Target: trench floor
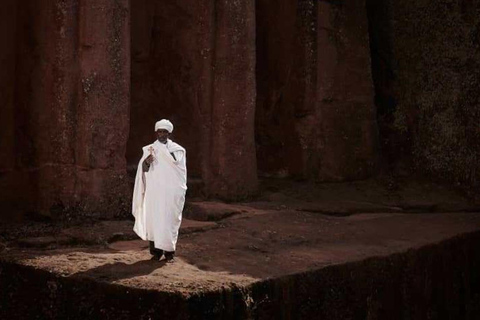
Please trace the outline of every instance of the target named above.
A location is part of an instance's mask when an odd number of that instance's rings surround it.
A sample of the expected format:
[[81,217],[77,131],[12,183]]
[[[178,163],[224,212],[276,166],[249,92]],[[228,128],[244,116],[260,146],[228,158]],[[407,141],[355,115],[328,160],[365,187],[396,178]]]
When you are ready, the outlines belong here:
[[480,231],[480,212],[456,195],[438,191],[436,197],[415,197],[420,191],[405,190],[413,196],[395,195],[394,191],[382,188],[385,192],[384,198],[370,196],[371,188],[366,191],[355,185],[349,185],[344,193],[339,192],[340,184],[318,190],[303,197],[295,196],[295,192],[284,189],[266,188],[267,192],[253,202],[230,204],[192,199],[187,205],[178,242],[175,262],[151,261],[147,243],[138,239],[132,230],[133,220],[91,222],[70,227],[52,229],[48,232],[34,232],[0,238],[0,259],[37,269],[47,270],[61,277],[83,278],[130,287],[178,293],[186,296],[233,286],[247,286],[255,282],[339,264],[395,254],[437,243],[462,234]]

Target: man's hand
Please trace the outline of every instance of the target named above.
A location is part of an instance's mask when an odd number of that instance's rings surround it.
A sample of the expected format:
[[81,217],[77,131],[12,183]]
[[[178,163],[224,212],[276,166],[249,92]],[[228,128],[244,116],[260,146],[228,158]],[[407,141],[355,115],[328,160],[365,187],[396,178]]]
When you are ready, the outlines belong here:
[[153,155],[149,155],[144,161],[149,165],[154,161],[154,159]]
[[148,172],[151,164],[154,160],[154,159],[153,155],[149,155],[143,162],[142,164],[142,168],[143,172]]

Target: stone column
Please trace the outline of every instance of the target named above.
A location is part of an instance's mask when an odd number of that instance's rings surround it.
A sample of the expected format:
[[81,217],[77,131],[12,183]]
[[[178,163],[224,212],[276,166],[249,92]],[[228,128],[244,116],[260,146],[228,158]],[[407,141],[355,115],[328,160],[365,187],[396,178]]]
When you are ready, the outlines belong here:
[[16,49],[16,22],[17,24],[16,14],[17,4],[15,0],[8,0],[3,3],[3,8],[0,12],[0,42],[2,49],[0,52],[0,70],[3,70],[0,74],[0,172],[6,172],[14,169],[14,105],[15,81]]
[[306,168],[311,152],[311,140],[317,135],[311,131],[318,127],[316,115],[317,39],[316,27],[317,19],[317,1],[307,0],[294,0],[284,1],[281,5],[272,0],[258,0],[257,5],[257,88],[256,133],[259,162],[259,174],[281,178],[288,177],[302,178],[308,174]]
[[[35,211],[54,215],[70,208],[79,211],[103,212],[113,214],[126,207],[122,201],[129,198],[125,181],[125,150],[128,133],[129,103],[129,15],[128,0],[122,1],[107,0],[101,1],[60,0],[44,2],[28,0],[17,3],[15,88],[13,118],[15,124],[13,154],[6,163],[14,162],[14,179],[7,184],[23,197],[17,197],[17,203],[23,202],[23,210]],[[12,112],[5,114],[12,119]]]
[[372,173],[376,159],[376,112],[373,101],[373,88],[370,69],[370,59],[367,17],[364,0],[337,1],[291,0],[280,5],[270,0],[259,0],[257,4],[259,21],[257,54],[258,60],[257,74],[259,78],[257,108],[257,145],[259,152],[259,166],[261,173],[268,176],[301,178],[323,181],[334,181],[366,178]]
[[237,199],[250,195],[256,191],[257,185],[257,178],[254,139],[255,87],[255,10],[254,1],[250,0],[245,1],[219,0],[215,2],[214,16],[212,66],[211,111],[208,117],[209,128],[203,133],[205,151],[204,155],[203,176],[207,194],[228,199]]
[[7,0],[2,3],[2,10],[0,10],[0,46],[3,50],[0,50],[0,147],[0,186],[1,194],[0,199],[3,209],[0,218],[8,218],[6,212],[10,210],[10,216],[19,200],[20,190],[15,187],[15,114],[14,106],[15,88],[15,73],[17,46],[16,38],[17,28],[17,12],[18,2],[15,0]]
[[76,195],[81,204],[90,211],[94,210],[114,214],[120,210],[129,207],[129,192],[126,176],[126,147],[129,131],[130,67],[130,20],[128,0],[80,0],[79,25],[79,85],[75,148],[75,161],[77,166]]
[[371,72],[368,23],[366,11],[365,0],[356,0],[337,2],[318,2],[317,87],[317,107],[321,130],[316,148],[319,153],[316,174],[318,180],[334,181],[360,179],[366,178],[373,173],[376,165],[378,153],[377,147],[378,143],[376,117],[376,110],[374,104],[374,93]]
[[25,204],[24,209],[48,213],[57,204],[69,202],[73,195],[75,178],[74,169],[74,152],[72,140],[74,136],[75,124],[77,65],[76,45],[77,25],[76,19],[78,6],[75,0],[41,2],[29,0],[17,4],[18,17],[16,38],[17,46],[14,117],[15,127],[15,180],[20,181],[19,192],[24,196]]

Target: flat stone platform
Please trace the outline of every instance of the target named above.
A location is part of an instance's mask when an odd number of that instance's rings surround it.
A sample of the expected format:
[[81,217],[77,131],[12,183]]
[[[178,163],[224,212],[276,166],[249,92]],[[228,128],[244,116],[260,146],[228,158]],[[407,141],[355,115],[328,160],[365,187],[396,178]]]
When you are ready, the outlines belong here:
[[[146,242],[139,240],[116,241],[106,245],[97,245],[49,248],[21,247],[6,248],[1,253],[0,273],[2,302],[0,315],[42,314],[47,318],[59,318],[71,308],[79,308],[68,312],[70,318],[78,319],[93,315],[114,318],[169,315],[175,318],[229,317],[306,318],[320,311],[331,319],[362,318],[355,314],[376,314],[375,319],[382,319],[382,310],[388,311],[387,305],[398,303],[398,312],[408,306],[434,313],[436,303],[451,301],[455,315],[468,310],[454,304],[467,301],[480,302],[480,213],[449,213],[415,214],[382,213],[362,214],[339,217],[307,212],[275,210],[257,210],[252,212],[233,216],[203,230],[181,234],[178,246],[178,255],[174,263],[168,265],[162,261],[151,261]],[[133,226],[131,221],[117,222],[111,224]],[[479,312],[478,306],[470,308],[467,312]],[[333,303],[345,308],[326,308]],[[417,295],[424,303],[412,300]],[[449,318],[437,313],[437,318]]]
[[[10,237],[4,235],[0,244],[0,319],[370,319],[480,319],[480,214],[458,204],[396,199],[374,203],[367,199],[339,200],[289,199],[272,192],[268,201],[261,199],[257,202],[232,204],[192,201],[187,205],[178,243],[175,263],[151,261],[147,243],[139,240],[132,231],[133,221],[97,221],[66,227],[54,227],[45,231],[38,223],[30,226],[29,232],[9,229]],[[446,208],[462,208],[457,212],[442,212]]]

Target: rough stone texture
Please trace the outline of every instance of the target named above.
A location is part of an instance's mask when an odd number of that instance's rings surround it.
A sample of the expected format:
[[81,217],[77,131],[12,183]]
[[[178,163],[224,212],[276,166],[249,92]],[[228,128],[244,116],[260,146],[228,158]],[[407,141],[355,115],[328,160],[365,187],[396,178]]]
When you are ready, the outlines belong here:
[[255,192],[257,184],[254,142],[255,75],[254,32],[255,25],[253,1],[240,2],[223,0],[209,2],[185,1],[180,2],[143,0],[132,2],[132,98],[130,135],[127,157],[130,168],[135,168],[140,154],[140,147],[154,140],[153,129],[154,123],[161,118],[170,118],[175,126],[174,139],[187,148],[189,176],[203,178],[206,195],[232,199],[241,198]]
[[15,112],[14,105],[15,87],[16,45],[15,39],[17,24],[17,5],[15,0],[8,0],[3,2],[3,8],[0,12],[0,46],[3,50],[0,50],[0,147],[0,189],[2,193],[2,201],[6,206],[12,210],[11,215],[12,220],[21,209],[18,204],[26,200],[22,198],[16,183],[23,178],[15,175]]
[[413,166],[417,172],[428,172],[433,177],[463,183],[468,186],[478,186],[480,174],[480,133],[478,122],[480,115],[479,87],[480,83],[480,3],[476,1],[386,1],[368,0],[373,66],[379,115],[381,125],[382,146],[387,156],[386,160],[392,162],[396,160],[413,160]]
[[215,37],[214,42],[212,91],[211,95],[212,104],[211,113],[202,119],[208,125],[208,129],[205,133],[205,167],[203,177],[209,194],[224,198],[237,199],[253,194],[257,188],[257,170],[254,139],[255,94],[255,6],[253,0],[241,1],[224,0],[216,2],[214,19],[215,23]]
[[[161,318],[166,315],[182,318],[216,319],[253,318],[268,319],[295,318],[314,319],[319,316],[328,319],[477,319],[480,311],[480,283],[479,270],[480,220],[478,206],[469,212],[442,213],[449,208],[453,211],[464,211],[465,198],[452,189],[430,183],[421,184],[407,179],[393,190],[387,181],[372,180],[343,183],[318,184],[269,179],[267,189],[272,191],[253,203],[229,204],[206,202],[196,202],[200,214],[238,212],[217,222],[182,220],[175,264],[150,260],[147,243],[139,240],[117,241],[137,238],[132,231],[133,221],[84,221],[68,224],[64,222],[0,224],[0,318],[72,318]],[[416,203],[433,205],[438,211],[418,214],[380,213],[355,214]],[[26,301],[31,301],[30,308],[22,308]]]
[[[151,261],[145,242],[130,241],[113,244],[108,247],[75,247],[46,250],[15,248],[10,244],[0,254],[0,318],[82,319],[89,318],[122,319],[172,318],[179,319],[417,319],[457,319],[476,320],[480,315],[480,231],[480,217],[478,213],[426,214],[411,215],[393,214],[364,214],[339,218],[317,214],[286,211],[270,211],[253,216],[233,217],[221,227],[183,236],[178,248],[175,263],[166,265],[164,261]],[[25,301],[31,302],[28,308],[24,308]]]
[[101,206],[95,210],[104,210],[114,215],[115,211],[130,207],[128,201],[129,197],[125,198],[129,191],[126,181],[126,162],[125,158],[129,127],[130,87],[130,46],[129,1],[101,0],[81,1],[80,22],[80,80],[79,107],[77,111],[77,123],[75,159],[78,170],[76,178],[77,188],[76,193],[81,198],[90,198]]
[[[91,211],[116,212],[108,209],[120,210],[127,191],[125,181],[125,146],[128,133],[129,69],[129,48],[128,1],[95,1],[59,0],[50,2],[24,1],[15,3],[15,16],[1,23],[10,23],[15,26],[14,49],[7,46],[6,57],[14,51],[16,56],[14,75],[7,78],[14,87],[14,99],[7,99],[7,107],[4,111],[10,124],[1,129],[8,133],[1,138],[7,142],[2,148],[8,148],[2,158],[0,184],[7,192],[2,194],[2,201],[16,203],[23,210],[34,210],[49,214],[54,214],[68,208]],[[8,85],[4,94],[9,94]]]
[[40,3],[35,1],[27,1],[16,4],[16,19],[15,48],[16,60],[14,84],[15,88],[13,117],[15,148],[8,153],[14,160],[13,172],[9,174],[17,181],[8,185],[7,190],[12,190],[12,195],[25,194],[25,203],[31,206],[22,209],[34,209],[46,210],[66,194],[72,183],[72,171],[68,168],[72,163],[71,147],[72,119],[70,113],[74,75],[69,69],[74,62],[74,35],[76,31],[72,25],[76,8],[73,6],[66,9],[63,2]]
[[[373,86],[370,68],[370,53],[369,48],[368,25],[364,0],[337,2],[329,5],[324,2],[319,3],[317,57],[318,61],[317,76],[317,108],[321,122],[321,133],[320,138],[316,145],[321,152],[319,159],[320,165],[318,170],[319,179],[326,180],[361,179],[370,176],[374,171],[377,159],[377,135],[376,112],[373,101]],[[311,132],[316,132],[314,126]]]
[[343,2],[319,2],[307,0],[290,1],[279,4],[266,0],[257,1],[257,90],[256,135],[259,171],[263,175],[282,177],[290,176],[319,180],[329,180],[333,181],[364,178],[371,174],[375,166],[377,137],[370,64],[368,32],[365,4],[362,0]]
[[201,221],[217,221],[236,215],[253,211],[248,206],[229,204],[218,202],[207,202],[202,201],[198,202],[191,202],[187,203],[183,213],[183,217],[194,220]]
[[127,151],[127,161],[130,168],[135,170],[141,155],[141,147],[155,140],[154,127],[155,122],[163,118],[171,119],[175,127],[172,139],[187,148],[189,177],[201,176],[201,139],[201,124],[199,120],[199,105],[205,103],[202,98],[206,88],[200,76],[210,50],[210,42],[206,40],[210,37],[210,24],[204,22],[206,16],[204,10],[205,5],[196,1],[183,1],[178,3],[170,1],[139,0],[131,2],[131,61],[132,65],[131,84],[131,109],[130,134]]
[[[195,178],[196,195],[236,200],[250,196],[257,191],[257,160],[259,175],[329,181],[361,179],[369,176],[375,168],[378,154],[375,109],[373,105],[365,0],[331,1],[292,0],[278,4],[268,0],[248,1],[217,0],[209,2],[133,0],[131,12],[128,0],[58,0],[47,2],[6,0],[0,16],[0,43],[4,49],[0,54],[0,183],[2,204],[6,204],[2,219],[31,209],[54,215],[70,208],[113,215],[128,208],[130,188],[125,167],[136,168],[141,146],[153,141],[153,123],[161,117],[171,118],[176,127],[175,139],[188,149],[189,178]],[[479,129],[475,121],[479,116],[478,99],[479,35],[479,6],[475,3],[442,1],[437,3],[407,1],[402,3],[368,0],[374,71],[382,135],[382,148],[389,164],[404,154],[412,156],[418,169],[454,181],[478,185]],[[132,23],[132,45],[130,41],[130,19]],[[130,79],[130,60],[133,66]]]

